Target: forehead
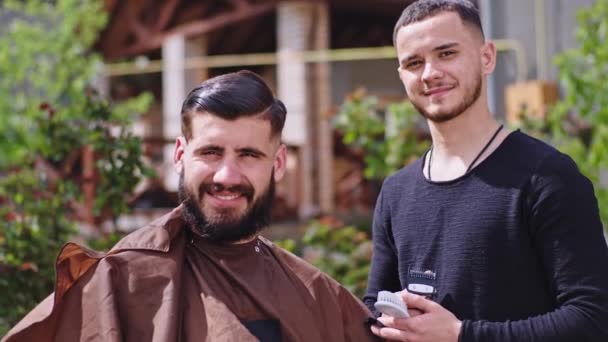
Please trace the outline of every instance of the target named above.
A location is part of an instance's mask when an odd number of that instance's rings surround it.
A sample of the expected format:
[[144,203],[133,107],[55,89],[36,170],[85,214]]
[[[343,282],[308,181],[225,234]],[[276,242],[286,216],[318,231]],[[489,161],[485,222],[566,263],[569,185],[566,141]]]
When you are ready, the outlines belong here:
[[397,50],[400,55],[403,53],[415,53],[422,49],[427,48],[431,49],[442,44],[454,42],[464,45],[474,43],[474,33],[472,29],[466,26],[456,12],[448,11],[450,12],[442,12],[422,20],[403,27],[398,30],[396,41]]
[[210,114],[204,113],[193,115],[191,124],[192,134],[192,142],[197,145],[202,144],[212,144],[230,147],[238,147],[253,146],[261,148],[272,143],[271,128],[270,122],[256,117],[244,117],[233,120],[226,120]]

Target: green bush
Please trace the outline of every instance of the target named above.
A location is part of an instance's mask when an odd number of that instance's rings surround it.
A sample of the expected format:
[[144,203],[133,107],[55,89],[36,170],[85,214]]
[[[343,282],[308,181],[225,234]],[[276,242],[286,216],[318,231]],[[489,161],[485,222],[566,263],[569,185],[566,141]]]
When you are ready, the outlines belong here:
[[387,176],[419,157],[429,146],[428,140],[425,140],[419,128],[420,116],[409,101],[405,101],[384,105],[380,103],[377,97],[368,95],[360,90],[353,93],[344,103],[334,120],[334,125],[343,135],[343,141],[346,145],[362,150],[365,164],[364,176],[371,180],[382,180]]
[[[143,175],[148,173],[141,160],[140,142],[129,130],[135,114],[145,111],[151,100],[151,96],[143,95],[121,104],[110,103],[97,95],[94,84],[102,60],[90,50],[99,32],[105,25],[106,17],[101,0],[79,0],[31,1],[4,1],[0,6],[1,13],[14,17],[9,23],[3,22],[0,33],[0,181],[0,294],[0,335],[4,335],[8,329],[53,289],[55,258],[60,248],[76,231],[78,217],[82,217],[82,186],[88,182],[96,182],[95,215],[113,218],[128,210],[125,200]],[[90,149],[94,156],[95,179],[84,179],[82,158],[84,149]]]

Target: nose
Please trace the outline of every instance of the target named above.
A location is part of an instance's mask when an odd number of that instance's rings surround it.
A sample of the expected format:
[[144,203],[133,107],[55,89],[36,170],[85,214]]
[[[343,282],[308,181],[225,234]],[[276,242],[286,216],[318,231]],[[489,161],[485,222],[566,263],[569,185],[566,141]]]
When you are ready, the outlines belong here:
[[435,64],[431,62],[426,62],[428,63],[425,63],[423,71],[421,77],[422,81],[426,82],[443,77],[443,73]]
[[237,185],[240,184],[241,178],[241,174],[238,166],[235,162],[228,159],[224,159],[222,163],[218,165],[213,176],[213,182],[227,186]]

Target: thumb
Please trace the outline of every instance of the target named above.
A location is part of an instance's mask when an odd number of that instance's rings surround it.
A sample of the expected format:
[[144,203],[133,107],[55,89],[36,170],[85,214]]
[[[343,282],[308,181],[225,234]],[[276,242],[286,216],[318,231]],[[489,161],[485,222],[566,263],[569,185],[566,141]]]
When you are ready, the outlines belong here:
[[430,312],[435,310],[439,305],[433,301],[428,299],[425,297],[405,291],[400,293],[403,301],[407,305],[408,309],[417,309],[425,313]]
[[403,289],[400,291],[394,292],[394,293],[402,298],[403,298],[403,294],[405,293],[409,293],[409,291],[408,290],[404,288],[405,289]]

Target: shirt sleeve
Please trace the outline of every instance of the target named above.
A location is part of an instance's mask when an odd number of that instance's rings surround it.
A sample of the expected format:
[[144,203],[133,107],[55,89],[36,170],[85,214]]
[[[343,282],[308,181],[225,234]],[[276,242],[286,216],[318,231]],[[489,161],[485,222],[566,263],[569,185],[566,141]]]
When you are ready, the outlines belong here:
[[529,197],[525,204],[527,213],[526,218],[534,246],[545,273],[547,288],[555,299],[555,309],[550,312],[523,320],[500,322],[478,321],[464,321],[459,341],[608,341],[608,251],[599,214],[598,205],[591,182],[579,172],[574,162],[564,154],[556,153],[546,158],[531,179]]
[[363,300],[365,304],[375,316],[380,316],[374,306],[379,291],[386,290],[395,292],[401,290],[398,271],[398,260],[394,240],[392,236],[392,231],[389,206],[385,204],[386,198],[385,198],[387,183],[390,178],[385,183],[378,197],[374,212],[372,232],[373,244],[373,251],[370,272],[368,278],[368,288]]

